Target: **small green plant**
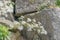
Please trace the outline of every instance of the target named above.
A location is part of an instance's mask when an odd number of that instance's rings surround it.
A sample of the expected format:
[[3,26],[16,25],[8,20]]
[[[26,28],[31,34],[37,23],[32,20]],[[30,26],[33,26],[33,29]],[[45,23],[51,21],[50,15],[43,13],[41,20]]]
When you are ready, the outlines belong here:
[[0,40],[9,40],[7,36],[9,35],[9,33],[8,28],[4,25],[0,24]]
[[55,1],[56,6],[59,6],[60,8],[60,0],[56,0],[56,3]]

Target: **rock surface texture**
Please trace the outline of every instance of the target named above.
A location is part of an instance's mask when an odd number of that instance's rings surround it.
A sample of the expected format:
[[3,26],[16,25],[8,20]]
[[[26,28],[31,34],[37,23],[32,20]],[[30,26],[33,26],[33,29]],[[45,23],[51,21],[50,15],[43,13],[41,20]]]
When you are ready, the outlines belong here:
[[18,14],[18,15],[22,13],[26,13],[26,14],[30,12],[31,13],[32,12],[36,12],[37,11],[37,7],[43,3],[45,2],[45,3],[49,0],[16,0],[15,4],[16,2],[16,14]]
[[[47,35],[41,35],[41,40],[60,40],[60,8],[48,9],[47,10],[44,10],[40,12],[37,12],[36,8],[38,7],[40,4],[43,3],[43,1],[45,2],[47,2],[48,0],[45,1],[45,0],[16,0],[16,13],[15,16],[19,15],[19,16],[21,16],[21,14],[24,15],[24,17],[26,17],[27,18],[28,17],[28,18],[35,19],[38,21],[41,22],[45,29],[46,29],[47,32],[49,33]],[[5,15],[2,16],[2,15],[0,15],[0,23],[4,22],[3,23],[5,23],[9,25],[8,23],[8,20],[9,20],[9,22],[11,21],[11,23],[10,24],[12,24],[12,21],[14,21],[14,18],[12,17],[12,14],[11,15],[10,14],[7,14],[8,15],[8,17],[5,17]],[[28,37],[33,34],[28,34],[29,32],[28,32],[26,36],[28,36]],[[25,40],[22,38],[22,40]],[[25,13],[26,15],[24,15]],[[7,20],[5,20],[6,18]],[[5,20],[5,21],[3,21],[3,20]],[[2,20],[2,19],[4,19]],[[7,21],[7,23],[6,22]],[[14,35],[15,36],[15,35]],[[28,35],[29,35],[29,36]],[[15,39],[14,39],[15,40]],[[20,39],[19,40],[20,40]]]
[[55,8],[54,11],[52,19],[52,24],[54,28],[54,36],[55,40],[60,40],[60,8]]
[[[48,2],[48,0],[16,0],[16,17],[18,14],[19,16],[22,14],[23,15],[27,18],[28,17],[32,19],[36,19],[38,21],[41,22],[45,29],[46,29],[47,32],[49,33],[47,35],[41,35],[41,40],[54,40],[54,28],[53,27],[54,25],[52,25],[53,14],[54,14],[54,12],[52,12],[52,9],[44,10],[42,12],[37,12],[38,10],[36,9],[41,3],[44,3],[44,2],[46,3],[46,2]],[[32,35],[32,34],[27,34],[27,37],[28,35]],[[24,14],[26,14],[25,16]],[[50,0],[49,0],[50,1]]]
[[54,29],[52,23],[52,19],[51,18],[53,17],[51,13],[52,13],[52,9],[47,9],[49,10],[44,10],[38,13],[34,13],[25,15],[25,17],[28,17],[32,19],[36,19],[37,21],[41,22],[44,27],[48,33],[47,35],[41,35],[41,40],[54,40],[54,36],[53,38],[54,34],[53,36]]
[[[26,17],[35,18],[37,21],[40,21],[43,25],[45,28],[47,30],[48,34],[47,36],[41,36],[42,37],[42,40],[60,40],[60,8],[53,8],[53,9],[44,10],[41,12],[37,14],[25,15]],[[44,39],[44,38],[46,38]],[[47,38],[47,39],[46,39]]]

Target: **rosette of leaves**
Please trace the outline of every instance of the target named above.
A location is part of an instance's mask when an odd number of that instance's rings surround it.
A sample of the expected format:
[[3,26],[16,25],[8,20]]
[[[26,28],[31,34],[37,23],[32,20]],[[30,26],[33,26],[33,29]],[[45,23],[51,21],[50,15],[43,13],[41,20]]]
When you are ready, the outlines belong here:
[[4,25],[0,24],[0,40],[9,40],[9,36],[8,38],[9,33],[8,28]]

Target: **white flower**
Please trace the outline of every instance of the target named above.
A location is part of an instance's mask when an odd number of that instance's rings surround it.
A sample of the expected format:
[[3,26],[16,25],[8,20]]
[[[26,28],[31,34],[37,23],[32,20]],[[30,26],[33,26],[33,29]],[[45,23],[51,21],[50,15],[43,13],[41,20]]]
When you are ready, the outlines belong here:
[[45,31],[45,35],[47,35],[47,31]]
[[41,26],[39,27],[43,29],[45,27]]
[[27,27],[32,29],[34,26],[35,25],[31,24],[27,23],[28,26]]
[[31,23],[31,28],[34,28],[36,26],[32,24]]
[[47,35],[47,32],[43,27],[42,30],[41,34],[43,34]]
[[10,24],[10,26],[9,24],[10,28],[13,28],[14,26]]
[[20,30],[23,30],[23,26],[21,26],[17,28]]
[[4,5],[2,1],[0,1],[0,7],[4,6]]
[[38,27],[38,24],[35,24],[35,27]]
[[40,24],[42,23],[38,22],[39,25],[42,25]]
[[47,31],[42,31],[41,34],[43,34],[47,35]]
[[32,26],[28,23],[27,22],[28,27],[30,27]]
[[17,24],[19,25],[20,23],[16,21],[14,21],[14,25],[18,25]]
[[27,18],[27,22],[31,22],[31,19],[29,18]]
[[33,18],[33,22],[36,22],[35,18],[34,20]]
[[42,27],[42,31],[45,31],[44,27],[43,29]]
[[36,30],[39,32],[37,33],[40,33],[40,29]]
[[21,16],[21,18],[24,18],[24,16]]
[[42,30],[41,34],[45,34],[44,30],[43,32]]
[[26,22],[24,21],[20,22],[23,24],[26,24]]
[[30,27],[28,27],[27,31],[32,31],[32,28]]
[[13,5],[11,4],[8,6],[13,9]]

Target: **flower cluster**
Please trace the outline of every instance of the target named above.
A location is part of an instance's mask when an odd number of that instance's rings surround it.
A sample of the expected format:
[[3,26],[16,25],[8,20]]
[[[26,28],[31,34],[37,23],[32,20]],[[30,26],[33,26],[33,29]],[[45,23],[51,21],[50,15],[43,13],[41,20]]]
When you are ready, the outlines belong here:
[[10,1],[12,0],[0,0],[0,15],[5,15],[8,16],[5,14],[9,12],[10,13],[14,12],[13,11],[13,2]]
[[24,16],[22,16],[19,18],[20,26],[17,28],[20,30],[22,30],[26,28],[28,32],[29,31],[33,31],[39,34],[47,34],[47,32],[44,28],[41,23],[36,21],[35,19],[26,18],[25,17],[26,21],[24,21]]

